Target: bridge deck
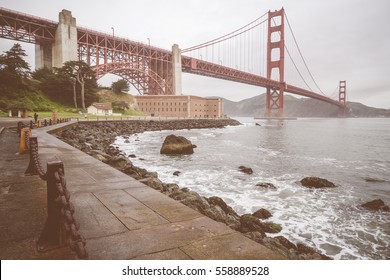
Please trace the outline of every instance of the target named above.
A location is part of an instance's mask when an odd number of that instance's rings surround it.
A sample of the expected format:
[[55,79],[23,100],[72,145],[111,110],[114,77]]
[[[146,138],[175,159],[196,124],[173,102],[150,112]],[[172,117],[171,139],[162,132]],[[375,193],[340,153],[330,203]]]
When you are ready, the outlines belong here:
[[[81,224],[80,232],[87,240],[87,250],[91,259],[282,259],[283,257],[226,226],[211,219],[135,180],[123,173],[87,155],[47,133],[52,127],[33,130],[33,134],[38,137],[40,155],[42,163],[53,160],[62,160],[64,164],[68,188],[71,193],[71,200],[76,208],[75,217]],[[0,165],[3,175],[0,179],[0,186],[8,185],[7,194],[1,192],[2,200],[7,200],[11,195],[19,192],[19,196],[23,199],[23,185],[29,184],[28,192],[40,193],[41,201],[29,200],[27,207],[35,204],[41,214],[46,202],[43,195],[45,182],[35,177],[24,177],[23,173],[28,164],[28,155],[14,155],[17,144],[16,136],[7,140],[8,145],[1,145],[1,153],[6,155],[0,159]],[[26,256],[26,252],[31,246],[22,250],[21,243],[26,244],[18,234],[23,222],[35,215],[32,211],[29,218],[24,217],[19,220],[13,215],[7,215],[12,211],[18,211],[18,206],[9,203],[4,205],[5,212],[0,222],[0,226],[8,229],[1,234],[8,236],[9,242],[0,242],[1,259],[20,258],[70,258],[68,250],[40,255],[33,252]],[[23,232],[29,232],[30,228],[23,228]],[[14,149],[8,149],[11,143]],[[39,227],[35,226],[35,235]],[[21,257],[14,254],[25,254]],[[6,234],[15,233],[11,237]],[[66,125],[61,124],[54,127]]]

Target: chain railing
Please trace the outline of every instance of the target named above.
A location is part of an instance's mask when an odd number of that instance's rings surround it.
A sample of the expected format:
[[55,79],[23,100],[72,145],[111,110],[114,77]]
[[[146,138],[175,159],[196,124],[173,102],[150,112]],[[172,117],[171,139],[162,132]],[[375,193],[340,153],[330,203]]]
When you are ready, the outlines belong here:
[[40,161],[38,150],[38,142],[37,137],[29,137],[28,143],[30,154],[30,161],[27,169],[24,175],[38,175],[47,182],[47,216],[44,227],[38,240],[38,251],[43,251],[55,247],[61,247],[67,244],[76,254],[79,259],[88,259],[88,254],[85,247],[87,242],[79,232],[80,225],[76,220],[74,216],[75,209],[73,205],[70,201],[70,195],[67,189],[63,163],[60,161],[47,162],[47,171],[44,170]]
[[70,118],[59,118],[55,120],[51,119],[39,119],[35,122],[32,120],[31,119],[28,123],[24,123],[21,121],[20,120],[17,124],[17,130],[19,136],[23,128],[28,128],[32,129],[37,128],[49,126],[62,123],[68,122],[72,119]]

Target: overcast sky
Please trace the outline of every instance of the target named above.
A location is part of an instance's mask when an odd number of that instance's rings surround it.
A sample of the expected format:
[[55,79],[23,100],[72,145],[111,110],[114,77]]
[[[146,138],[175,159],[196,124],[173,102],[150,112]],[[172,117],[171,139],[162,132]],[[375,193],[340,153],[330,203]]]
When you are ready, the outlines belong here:
[[[6,8],[57,21],[59,12],[63,9],[71,10],[79,25],[108,33],[114,28],[116,36],[121,36],[147,44],[149,37],[151,45],[169,50],[175,42],[183,49],[218,37],[245,25],[270,10],[275,10],[284,7],[302,52],[309,67],[318,84],[325,94],[332,94],[340,80],[347,80],[347,93],[349,101],[354,101],[381,108],[390,108],[390,0],[285,0],[162,0],[117,0],[113,1],[69,0],[1,0],[0,6]],[[207,78],[187,74],[183,74],[183,93],[204,96],[220,96],[237,101],[263,93],[265,89],[227,81]],[[28,62],[34,67],[34,45],[23,44],[29,55]],[[16,42],[0,38],[0,52],[7,50]],[[99,84],[111,83],[112,77],[100,79]]]

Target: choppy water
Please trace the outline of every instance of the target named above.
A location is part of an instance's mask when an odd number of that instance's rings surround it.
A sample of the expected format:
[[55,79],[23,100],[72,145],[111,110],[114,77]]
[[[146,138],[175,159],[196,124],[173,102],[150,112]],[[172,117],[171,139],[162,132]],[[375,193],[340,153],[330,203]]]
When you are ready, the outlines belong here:
[[[240,214],[252,213],[260,208],[266,208],[274,215],[269,219],[283,226],[281,234],[293,241],[300,241],[317,247],[324,253],[336,259],[390,259],[390,213],[374,213],[356,207],[370,200],[381,198],[386,204],[390,206],[390,119],[306,119],[279,121],[256,120],[261,126],[255,126],[255,120],[238,118],[244,125],[222,129],[179,130],[172,133],[189,138],[197,147],[193,155],[185,156],[167,156],[159,154],[162,141],[173,131],[148,132],[130,136],[128,144],[123,137],[118,137],[115,144],[128,154],[135,154],[138,158],[132,159],[133,163],[150,171],[156,171],[162,181],[176,183],[183,187],[187,187],[205,196],[220,196]],[[308,176],[316,176],[328,179],[339,186],[335,189],[314,190],[304,188],[297,182]],[[278,190],[269,190],[256,187],[258,182],[270,182],[276,186]],[[250,166],[255,172],[251,175],[243,174],[237,170],[240,165]],[[182,171],[179,177],[172,174],[176,170]]]

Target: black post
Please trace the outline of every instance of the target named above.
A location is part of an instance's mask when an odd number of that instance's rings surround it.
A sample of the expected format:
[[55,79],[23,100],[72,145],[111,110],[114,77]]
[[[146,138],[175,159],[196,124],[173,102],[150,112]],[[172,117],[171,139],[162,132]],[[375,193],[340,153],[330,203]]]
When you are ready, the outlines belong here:
[[37,169],[35,168],[34,157],[34,152],[37,151],[38,143],[37,137],[30,137],[29,140],[29,145],[30,159],[29,164],[24,174],[27,176],[37,175],[39,174]]
[[62,219],[61,212],[61,203],[55,200],[59,197],[59,193],[57,188],[55,174],[60,167],[64,171],[64,164],[60,161],[56,161],[52,162],[47,162],[47,210],[48,212],[44,228],[39,238],[38,243],[38,249],[42,251],[42,250],[49,249],[53,247],[57,247],[65,245],[65,233],[66,231],[62,229],[61,223]]

